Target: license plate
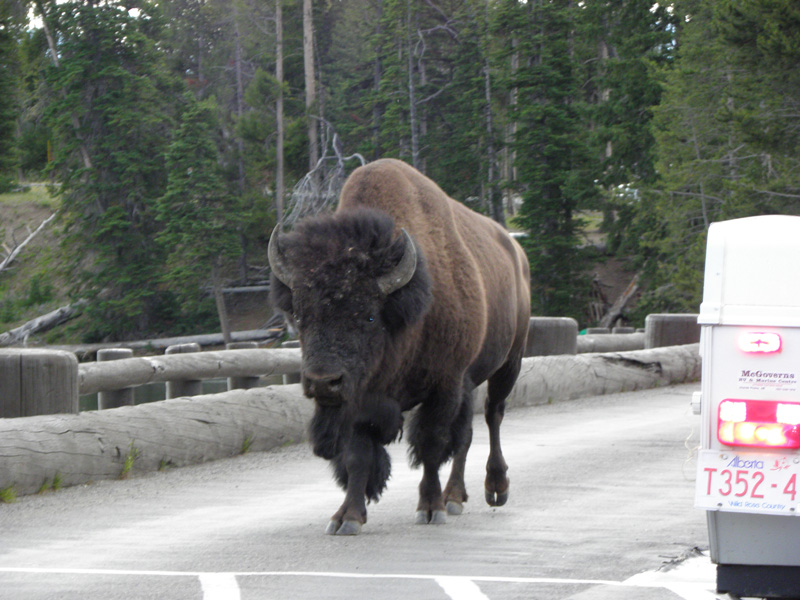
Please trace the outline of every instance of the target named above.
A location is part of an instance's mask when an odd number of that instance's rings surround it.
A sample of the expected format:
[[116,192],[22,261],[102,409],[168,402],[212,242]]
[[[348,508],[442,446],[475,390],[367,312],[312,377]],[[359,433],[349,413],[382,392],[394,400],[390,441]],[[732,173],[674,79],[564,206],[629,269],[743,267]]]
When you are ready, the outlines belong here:
[[723,511],[792,515],[797,514],[800,503],[800,487],[797,482],[800,471],[800,456],[792,454],[757,453],[720,450],[704,450],[699,453],[695,500],[695,507]]

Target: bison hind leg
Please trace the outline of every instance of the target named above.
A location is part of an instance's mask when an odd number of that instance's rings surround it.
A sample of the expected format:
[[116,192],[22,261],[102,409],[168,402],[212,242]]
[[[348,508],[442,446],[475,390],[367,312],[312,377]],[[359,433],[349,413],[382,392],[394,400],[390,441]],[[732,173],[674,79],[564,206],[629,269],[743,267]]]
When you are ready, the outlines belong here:
[[488,379],[488,391],[485,409],[485,419],[489,429],[490,447],[490,454],[486,465],[485,494],[486,502],[492,506],[503,506],[508,500],[510,483],[507,474],[508,467],[502,452],[500,438],[500,427],[504,417],[506,399],[510,393],[517,378],[520,369],[521,355],[515,359],[511,359],[493,375]]

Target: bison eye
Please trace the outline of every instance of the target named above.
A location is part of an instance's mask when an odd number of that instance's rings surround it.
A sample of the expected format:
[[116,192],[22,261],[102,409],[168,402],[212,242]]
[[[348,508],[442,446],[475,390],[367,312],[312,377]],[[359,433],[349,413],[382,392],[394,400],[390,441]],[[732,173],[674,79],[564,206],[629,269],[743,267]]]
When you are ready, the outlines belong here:
[[375,320],[374,316],[370,315],[367,318],[368,322],[372,323],[372,322],[376,321]]

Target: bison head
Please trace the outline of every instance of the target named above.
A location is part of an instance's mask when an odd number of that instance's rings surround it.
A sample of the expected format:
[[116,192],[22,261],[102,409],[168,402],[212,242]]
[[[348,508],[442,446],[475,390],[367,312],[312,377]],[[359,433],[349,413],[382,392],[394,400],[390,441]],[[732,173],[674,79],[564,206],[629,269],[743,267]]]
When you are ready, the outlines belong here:
[[385,213],[369,209],[355,209],[304,220],[289,234],[281,234],[278,227],[270,240],[269,259],[272,271],[271,296],[273,304],[292,319],[300,335],[303,357],[302,379],[305,393],[322,405],[335,406],[354,401],[362,396],[367,388],[376,392],[389,385],[399,365],[406,333],[422,319],[431,301],[431,284],[421,252],[405,229],[395,236],[395,222]]

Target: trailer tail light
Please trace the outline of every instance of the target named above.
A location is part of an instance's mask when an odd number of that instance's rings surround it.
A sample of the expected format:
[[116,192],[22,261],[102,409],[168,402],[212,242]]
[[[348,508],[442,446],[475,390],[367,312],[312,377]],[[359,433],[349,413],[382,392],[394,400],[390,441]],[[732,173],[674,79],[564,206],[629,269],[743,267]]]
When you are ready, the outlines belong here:
[[749,446],[771,448],[800,448],[800,403],[773,401],[727,399],[720,402],[717,437],[722,444],[734,446]]
[[779,334],[770,332],[753,332],[747,331],[739,335],[738,344],[740,350],[749,354],[766,354],[777,353],[782,350],[782,339]]

